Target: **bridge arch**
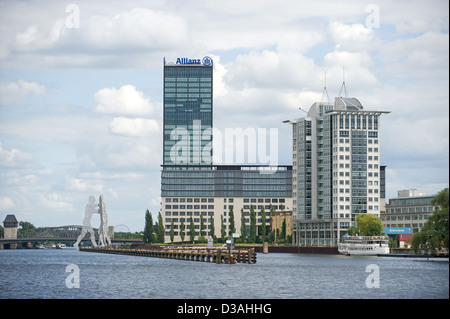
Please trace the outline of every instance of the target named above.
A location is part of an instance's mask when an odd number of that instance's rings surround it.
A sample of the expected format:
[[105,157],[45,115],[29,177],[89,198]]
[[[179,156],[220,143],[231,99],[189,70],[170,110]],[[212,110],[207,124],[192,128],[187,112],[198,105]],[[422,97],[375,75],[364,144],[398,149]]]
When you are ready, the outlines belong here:
[[131,231],[129,227],[124,224],[119,224],[115,226],[114,227],[114,231],[117,232],[118,232],[117,229],[118,227],[122,227],[126,229],[127,231],[127,232],[131,233]]

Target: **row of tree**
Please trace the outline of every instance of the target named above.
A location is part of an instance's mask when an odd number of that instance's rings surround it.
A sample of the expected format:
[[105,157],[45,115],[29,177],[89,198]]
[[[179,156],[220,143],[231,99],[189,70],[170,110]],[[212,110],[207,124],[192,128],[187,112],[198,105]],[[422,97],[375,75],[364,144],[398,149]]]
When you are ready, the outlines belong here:
[[[411,242],[412,247],[416,253],[422,253],[433,254],[444,249],[448,252],[449,246],[449,189],[447,188],[437,194],[433,199],[431,203],[434,208],[434,213],[427,221],[419,232],[415,233]],[[356,218],[356,225],[349,228],[348,235],[375,236],[384,235],[384,226],[381,219],[371,214],[359,214]]]
[[424,252],[428,254],[433,254],[440,250],[445,249],[448,255],[449,243],[449,190],[447,187],[436,195],[431,202],[434,207],[434,213],[427,221],[419,232],[414,234],[411,244],[416,253]]
[[[234,241],[240,243],[254,243],[267,241],[270,242],[290,242],[290,236],[287,236],[286,224],[286,220],[283,221],[281,231],[279,229],[270,231],[267,225],[266,213],[263,206],[260,211],[261,219],[261,225],[257,228],[257,219],[256,212],[252,204],[250,207],[250,223],[246,225],[243,209],[241,209],[241,220],[240,237]],[[161,211],[158,215],[158,222],[154,224],[151,213],[147,210],[145,216],[145,225],[143,237],[143,241],[147,243],[164,243],[164,239],[165,231]],[[221,224],[220,237],[215,236],[215,224],[213,215],[210,219],[210,226],[209,230],[212,235],[214,242],[225,242],[226,239],[233,234],[236,233],[235,220],[233,208],[230,208],[229,215],[229,219],[228,236],[223,215],[221,215]],[[206,242],[206,227],[204,218],[200,215],[200,223],[199,236],[196,242]],[[189,242],[194,242],[196,234],[193,218],[190,216],[188,227]],[[186,224],[182,219],[179,231],[182,243],[186,240]],[[172,243],[174,242],[175,232],[173,219],[170,228],[170,238]],[[275,215],[275,208],[271,206],[270,211],[271,215]]]
[[159,212],[158,218],[158,222],[154,224],[153,221],[152,215],[147,208],[145,215],[145,225],[143,235],[143,242],[148,243],[164,243],[165,230],[164,227],[161,212]]
[[[446,188],[436,195],[432,202],[434,209],[434,213],[427,221],[419,232],[414,234],[411,244],[416,253],[423,252],[428,253],[432,253],[443,248],[448,250],[449,244],[449,190]],[[269,231],[266,222],[266,214],[263,206],[261,209],[261,226],[257,227],[255,210],[252,204],[250,208],[250,224],[246,225],[244,211],[241,209],[241,220],[240,237],[234,241],[240,243],[252,243],[268,241],[271,242],[290,242],[289,236],[286,236],[286,223],[284,221],[281,231],[277,230]],[[359,214],[356,218],[356,225],[349,228],[348,235],[375,236],[384,235],[384,226],[381,219],[371,214]],[[164,243],[164,239],[165,231],[161,211],[158,215],[158,222],[153,224],[152,216],[147,209],[145,219],[145,226],[143,240],[148,243]],[[215,242],[223,242],[228,238],[223,216],[221,216],[221,224],[220,237],[215,237],[214,217],[211,216],[210,225],[210,231]],[[234,214],[233,209],[230,209],[229,218],[228,237],[236,232]],[[205,236],[206,232],[205,223],[202,215],[200,218],[200,228],[198,242],[206,242]],[[189,241],[193,243],[196,233],[192,217],[189,218]],[[185,241],[186,226],[183,220],[180,226],[180,235],[183,242]],[[172,243],[174,240],[174,226],[172,221],[170,232],[170,236]],[[271,216],[275,210],[271,208]]]
[[378,217],[372,214],[360,214],[356,216],[356,221],[355,226],[350,227],[347,232],[351,236],[357,235],[364,236],[381,236],[385,234],[384,227],[382,220]]

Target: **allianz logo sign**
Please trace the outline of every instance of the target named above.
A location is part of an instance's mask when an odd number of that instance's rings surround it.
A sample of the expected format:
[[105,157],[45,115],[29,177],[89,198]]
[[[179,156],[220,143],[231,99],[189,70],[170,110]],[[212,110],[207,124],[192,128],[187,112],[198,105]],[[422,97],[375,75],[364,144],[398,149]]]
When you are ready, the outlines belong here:
[[205,56],[202,60],[198,59],[181,58],[177,58],[176,64],[195,64],[199,65],[203,64],[205,66],[212,66],[213,64],[213,60],[209,56]]

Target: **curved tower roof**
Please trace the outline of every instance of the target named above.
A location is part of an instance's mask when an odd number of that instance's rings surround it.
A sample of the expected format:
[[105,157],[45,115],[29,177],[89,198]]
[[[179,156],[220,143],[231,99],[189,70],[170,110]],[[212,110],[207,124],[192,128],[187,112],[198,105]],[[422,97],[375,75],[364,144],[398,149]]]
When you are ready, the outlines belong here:
[[362,104],[355,98],[340,97],[336,97],[335,100],[335,110],[362,110],[363,108]]

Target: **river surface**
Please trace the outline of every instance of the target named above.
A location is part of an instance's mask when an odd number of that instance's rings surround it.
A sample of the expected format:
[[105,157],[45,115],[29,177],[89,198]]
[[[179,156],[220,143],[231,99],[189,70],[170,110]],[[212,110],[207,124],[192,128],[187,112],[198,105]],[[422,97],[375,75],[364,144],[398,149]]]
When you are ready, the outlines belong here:
[[257,253],[257,264],[223,264],[132,256],[102,254],[77,251],[73,248],[60,249],[16,250],[0,250],[0,299],[12,298],[17,299],[43,298],[62,299],[96,298],[107,299],[140,299],[144,298],[159,299],[222,299],[226,298],[239,299],[436,299],[449,299],[449,266],[448,259],[430,260],[419,258],[370,257],[348,257],[340,255],[314,255],[275,253],[265,254]]

